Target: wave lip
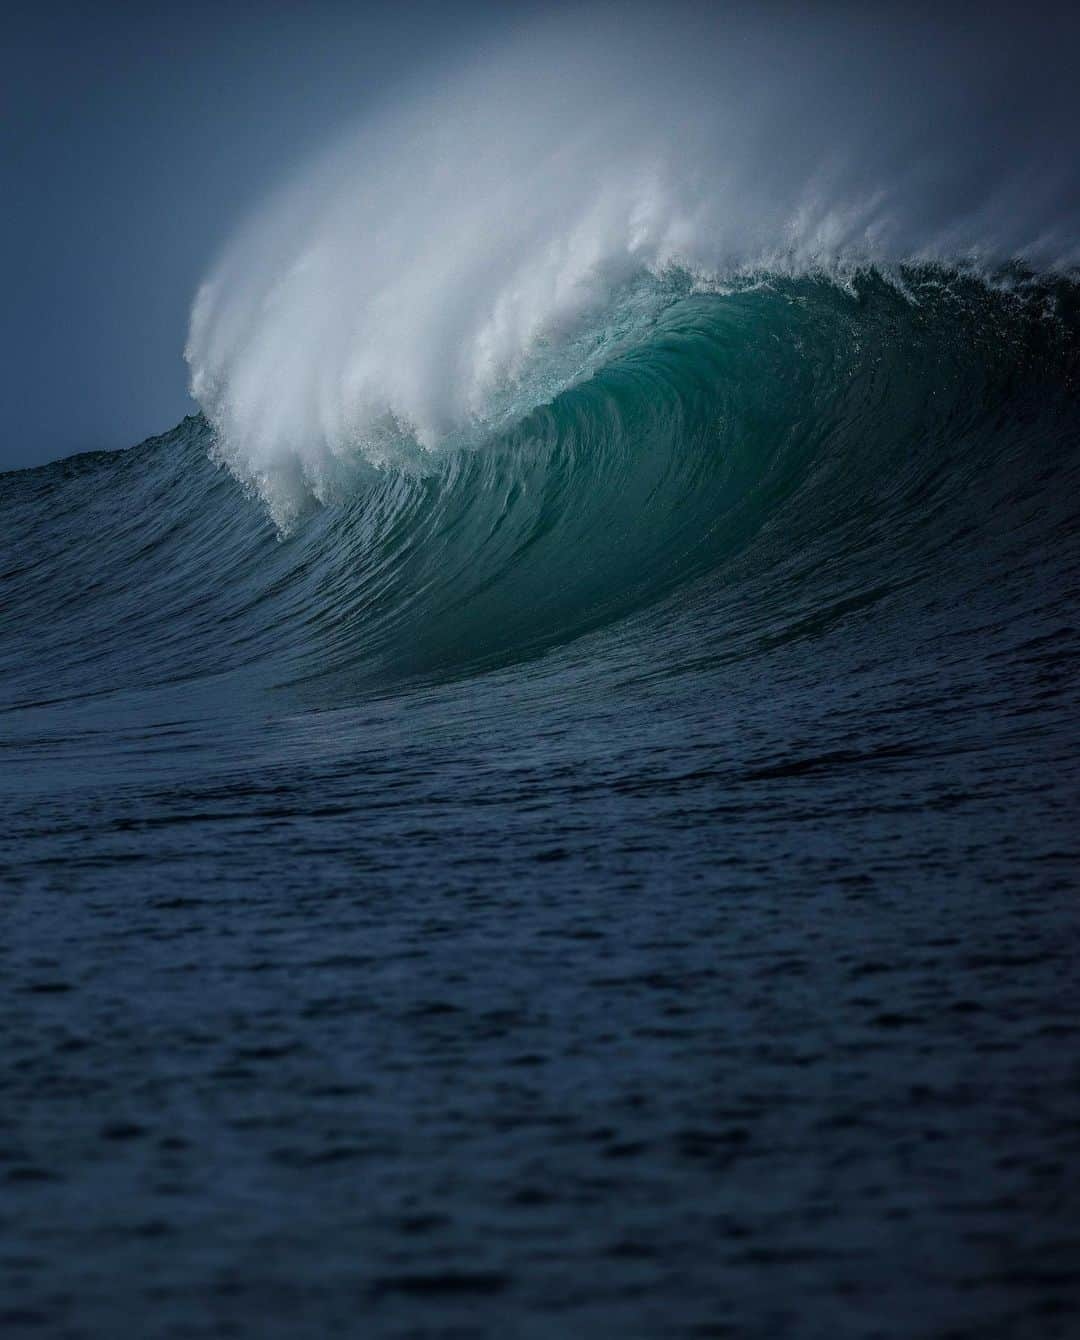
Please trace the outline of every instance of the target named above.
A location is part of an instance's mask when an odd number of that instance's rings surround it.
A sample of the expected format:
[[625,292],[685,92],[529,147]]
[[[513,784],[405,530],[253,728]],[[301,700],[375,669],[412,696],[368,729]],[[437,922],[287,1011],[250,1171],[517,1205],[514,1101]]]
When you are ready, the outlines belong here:
[[728,15],[720,26],[686,14],[662,29],[640,14],[614,27],[595,12],[567,31],[558,20],[535,27],[434,91],[418,91],[344,139],[272,198],[237,237],[197,293],[187,348],[193,393],[214,427],[218,456],[267,502],[278,525],[289,526],[314,502],[341,497],[370,464],[430,468],[432,455],[477,441],[589,375],[623,344],[646,337],[672,272],[713,287],[754,274],[832,276],[846,283],[860,270],[937,262],[986,272],[1017,258],[1041,272],[1067,270],[1080,260],[1080,169],[1064,138],[1046,132],[1080,101],[1060,60],[1035,60],[1039,41],[1009,65],[1009,124],[1001,120],[992,13],[980,35],[941,25],[918,35],[898,20],[822,17],[788,25]]

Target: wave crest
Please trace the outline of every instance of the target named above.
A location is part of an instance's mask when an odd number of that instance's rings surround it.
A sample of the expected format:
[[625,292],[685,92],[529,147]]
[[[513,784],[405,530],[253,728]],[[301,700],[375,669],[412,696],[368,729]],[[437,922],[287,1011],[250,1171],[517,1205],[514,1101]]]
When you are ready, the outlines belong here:
[[286,526],[313,501],[341,496],[371,464],[427,468],[431,454],[488,435],[602,366],[613,351],[645,336],[672,293],[693,279],[715,283],[757,271],[849,277],[858,268],[938,259],[986,268],[1018,256],[1041,269],[1070,268],[1080,257],[1080,175],[1063,139],[1056,151],[1046,128],[1076,101],[1053,64],[1016,57],[1009,69],[1010,129],[988,154],[999,95],[991,38],[940,27],[920,43],[902,24],[824,16],[812,22],[696,19],[661,27],[639,15],[618,25],[598,14],[532,29],[437,91],[420,90],[339,143],[269,202],[237,237],[197,293],[187,350],[193,393],[214,427],[218,454]]

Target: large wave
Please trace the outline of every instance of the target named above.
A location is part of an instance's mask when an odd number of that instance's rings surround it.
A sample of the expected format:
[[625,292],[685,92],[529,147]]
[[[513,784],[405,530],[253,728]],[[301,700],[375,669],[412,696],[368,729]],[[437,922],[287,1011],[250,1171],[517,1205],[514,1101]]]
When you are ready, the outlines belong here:
[[843,282],[870,265],[895,276],[901,264],[936,262],[986,272],[1018,258],[1037,271],[1068,270],[1080,259],[1080,170],[1062,129],[1080,110],[1069,70],[1049,55],[1079,34],[1075,20],[1029,18],[1023,44],[1000,42],[1002,13],[983,10],[977,30],[964,22],[823,11],[812,17],[774,7],[751,17],[718,11],[714,16],[595,11],[532,26],[435,87],[418,85],[332,148],[252,216],[198,291],[187,349],[193,392],[214,429],[217,453],[243,482],[260,492],[284,529],[314,501],[342,497],[371,464],[430,470],[433,454],[488,438],[643,339],[685,283],[713,289],[749,275],[827,274]]
[[[953,601],[1002,609],[1010,590],[1030,599],[1067,577],[1075,546],[1078,215],[1076,163],[1047,129],[1076,95],[1062,87],[1036,33],[1004,78],[977,39],[939,25],[921,47],[904,30],[831,19],[780,31],[763,23],[662,33],[639,18],[621,36],[598,18],[533,30],[438,89],[422,88],[342,142],[256,214],[221,259],[196,301],[187,356],[203,413],[144,447],[4,477],[6,632],[2,672],[11,703],[52,701],[230,676],[335,696],[515,664],[600,629],[608,651],[640,634],[639,661],[742,657],[914,593],[930,608],[947,571]],[[975,154],[1004,90],[1012,94],[1009,131]]]
[[1010,600],[1039,604],[1074,559],[1076,473],[1077,290],[1070,281],[1029,283],[1013,294],[932,266],[896,277],[857,276],[846,290],[826,279],[774,277],[725,294],[696,292],[688,275],[630,286],[622,302],[634,311],[663,301],[648,334],[607,355],[597,371],[488,436],[481,451],[468,443],[435,453],[425,469],[380,469],[284,537],[209,455],[216,431],[200,416],[134,451],[87,457],[5,477],[7,632],[2,676],[13,702],[49,701],[216,678],[243,671],[244,683],[308,685],[319,701],[523,662],[589,632],[602,630],[609,660],[625,637],[639,648],[632,658],[659,665],[755,657],[764,646],[805,638],[882,604],[951,602],[999,619]]

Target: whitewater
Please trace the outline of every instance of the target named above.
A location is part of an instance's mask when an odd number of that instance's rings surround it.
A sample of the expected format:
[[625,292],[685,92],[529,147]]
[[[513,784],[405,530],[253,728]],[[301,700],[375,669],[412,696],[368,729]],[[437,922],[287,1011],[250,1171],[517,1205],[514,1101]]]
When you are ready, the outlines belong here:
[[[993,24],[962,42],[979,53],[979,79],[958,89],[948,70],[959,32],[897,58],[898,25],[834,18],[819,25],[813,44],[777,32],[773,17],[726,30],[703,18],[678,29],[639,20],[624,36],[594,19],[542,28],[494,51],[447,86],[421,88],[332,147],[242,228],[197,294],[187,349],[193,394],[217,432],[218,450],[237,476],[262,492],[279,522],[287,524],[308,497],[326,498],[348,485],[356,460],[399,463],[495,429],[598,368],[616,340],[641,339],[655,312],[657,298],[625,302],[626,287],[676,268],[707,287],[739,276],[816,273],[845,279],[860,268],[937,261],[982,270],[1020,259],[1042,270],[1068,271],[1080,261],[1078,173],[1064,141],[1048,147],[1046,133],[1067,113],[1065,89],[1021,52],[1005,69],[990,55]],[[998,77],[1024,85],[1025,115],[1001,129]]]
[[1080,192],[1070,18],[1033,13],[1018,44],[1004,8],[979,23],[767,8],[755,16],[587,12],[541,21],[396,94],[293,172],[208,264],[185,340],[195,412],[160,438],[0,476],[0,874],[4,897],[0,1253],[4,1334],[255,1335],[1069,1336],[1076,1324],[1077,1068],[1076,902],[1080,643]]

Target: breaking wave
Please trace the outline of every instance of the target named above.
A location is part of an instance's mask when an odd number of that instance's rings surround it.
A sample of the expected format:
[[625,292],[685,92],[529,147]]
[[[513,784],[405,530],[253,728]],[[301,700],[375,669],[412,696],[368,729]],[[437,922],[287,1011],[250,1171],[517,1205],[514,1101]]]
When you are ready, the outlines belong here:
[[[973,597],[993,602],[1022,581],[1033,598],[1055,563],[1068,563],[1077,480],[1077,166],[1045,129],[1076,95],[1031,55],[1012,53],[1008,131],[991,138],[1001,87],[993,13],[980,37],[940,28],[935,42],[837,15],[781,37],[765,21],[709,32],[583,19],[571,50],[562,19],[483,57],[451,83],[418,89],[336,146],[253,216],[204,282],[195,304],[187,353],[201,413],[143,447],[4,477],[6,622],[2,669],[11,704],[234,675],[336,695],[512,665],[592,631],[626,629],[651,610],[645,659],[743,657],[917,590],[930,601],[943,568]],[[964,50],[968,77],[946,78]]]
[[253,215],[204,282],[195,301],[187,350],[193,393],[215,431],[215,452],[287,529],[314,502],[342,497],[371,464],[430,469],[436,454],[482,442],[607,364],[620,351],[645,342],[672,298],[765,276],[826,276],[843,285],[868,267],[897,279],[902,266],[934,264],[989,276],[1015,261],[1041,273],[1067,273],[1080,259],[1080,171],[1061,127],[1078,100],[1058,62],[1048,65],[1034,18],[1024,51],[999,41],[1000,16],[989,10],[978,27],[824,13],[811,23],[768,9],[757,18],[682,14],[678,24],[632,13],[616,23],[602,11],[534,26],[450,79],[416,89],[342,139]]

